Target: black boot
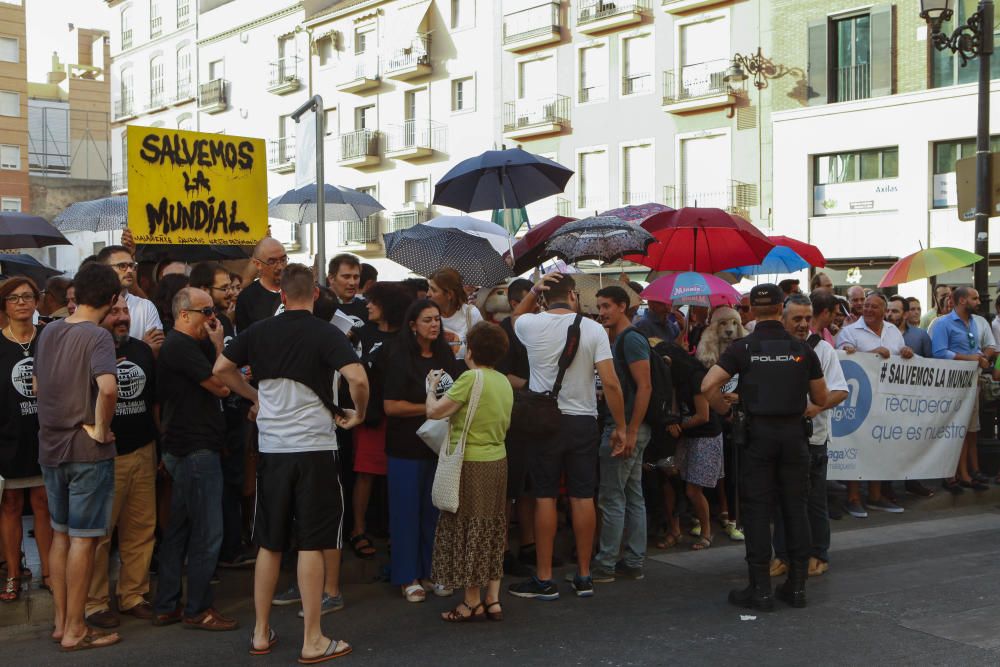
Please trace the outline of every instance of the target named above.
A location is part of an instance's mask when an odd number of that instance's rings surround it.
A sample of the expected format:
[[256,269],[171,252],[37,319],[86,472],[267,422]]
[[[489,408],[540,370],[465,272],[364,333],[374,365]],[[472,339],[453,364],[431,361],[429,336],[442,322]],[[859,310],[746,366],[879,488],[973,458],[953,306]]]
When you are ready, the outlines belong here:
[[792,561],[789,566],[789,575],[787,580],[777,589],[776,594],[777,597],[791,606],[797,608],[803,608],[807,606],[805,590],[805,585],[808,574],[808,561]]
[[746,589],[730,591],[728,598],[730,603],[736,606],[748,609],[756,609],[760,611],[769,612],[774,610],[774,605],[770,581],[769,564],[760,566],[748,565],[749,579],[750,583]]

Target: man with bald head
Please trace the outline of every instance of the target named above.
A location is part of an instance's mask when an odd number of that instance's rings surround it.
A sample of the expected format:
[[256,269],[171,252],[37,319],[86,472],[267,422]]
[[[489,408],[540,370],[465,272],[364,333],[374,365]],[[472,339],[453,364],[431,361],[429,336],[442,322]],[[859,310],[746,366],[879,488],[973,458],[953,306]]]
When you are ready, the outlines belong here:
[[845,321],[845,324],[853,324],[862,318],[866,296],[866,290],[858,284],[849,288],[847,292],[847,297],[849,304],[850,312]]
[[256,246],[253,253],[252,260],[258,271],[258,278],[241,292],[237,299],[235,316],[237,332],[242,331],[255,322],[268,318],[280,312],[282,306],[280,294],[280,279],[282,271],[288,263],[288,256],[282,244],[274,238],[265,237]]

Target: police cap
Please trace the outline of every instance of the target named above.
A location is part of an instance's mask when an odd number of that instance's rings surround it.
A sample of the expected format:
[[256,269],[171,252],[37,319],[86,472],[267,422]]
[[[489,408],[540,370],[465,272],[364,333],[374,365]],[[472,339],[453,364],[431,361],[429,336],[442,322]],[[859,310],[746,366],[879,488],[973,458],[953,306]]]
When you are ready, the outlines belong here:
[[753,286],[750,292],[750,305],[753,307],[764,307],[782,305],[784,301],[785,296],[780,287],[774,284],[768,283]]

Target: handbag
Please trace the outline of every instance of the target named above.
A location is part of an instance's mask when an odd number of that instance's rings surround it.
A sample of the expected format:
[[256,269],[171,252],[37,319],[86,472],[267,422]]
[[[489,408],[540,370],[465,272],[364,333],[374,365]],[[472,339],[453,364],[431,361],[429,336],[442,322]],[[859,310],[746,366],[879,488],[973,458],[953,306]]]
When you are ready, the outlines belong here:
[[432,451],[437,455],[439,455],[444,445],[450,441],[450,419],[428,419],[417,429],[417,434]]
[[473,371],[476,375],[473,387],[470,394],[465,421],[461,435],[453,451],[449,451],[449,443],[445,443],[440,450],[432,488],[432,504],[440,510],[454,513],[458,511],[462,468],[464,461],[465,448],[467,436],[479,404],[484,382],[482,371],[477,369]]
[[567,341],[558,363],[558,373],[551,391],[537,392],[530,390],[527,386],[515,392],[511,416],[511,430],[528,435],[539,436],[549,436],[558,429],[561,414],[558,405],[558,399],[565,373],[575,357],[579,348],[582,314],[577,314],[567,333]]

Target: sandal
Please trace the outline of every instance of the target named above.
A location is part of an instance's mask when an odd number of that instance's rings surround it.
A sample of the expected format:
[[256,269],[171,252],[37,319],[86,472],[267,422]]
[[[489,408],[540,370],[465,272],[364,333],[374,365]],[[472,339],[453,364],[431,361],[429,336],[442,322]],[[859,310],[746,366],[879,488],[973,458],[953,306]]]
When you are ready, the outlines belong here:
[[273,628],[269,628],[268,644],[265,649],[258,649],[254,647],[254,631],[251,629],[249,637],[249,654],[253,656],[261,656],[270,654],[272,648],[278,643],[278,638],[276,633]]
[[421,584],[417,583],[402,587],[403,595],[407,602],[416,603],[426,601],[426,592]]
[[675,534],[670,533],[666,535],[663,539],[655,544],[656,549],[664,550],[672,548],[680,544],[682,537],[679,533]]
[[702,533],[702,528],[699,519],[692,519],[692,526],[689,531],[689,535],[695,537],[700,537]]
[[351,537],[349,543],[356,557],[360,559],[369,560],[373,559],[376,555],[377,551],[370,537],[364,533],[360,533]]
[[724,531],[732,541],[742,542],[745,541],[745,534],[739,529],[734,521],[727,521],[723,527]]
[[21,582],[19,578],[15,577],[7,577],[5,580],[4,590],[0,594],[0,601],[10,603],[16,602],[19,599],[21,590]]
[[489,610],[494,607],[500,607],[500,602],[499,600],[491,602],[485,602],[485,608],[486,616],[489,621],[501,621],[505,618],[501,607],[500,611],[492,612]]
[[695,551],[699,551],[709,549],[712,545],[712,537],[701,537],[691,546],[691,550]]
[[316,664],[341,657],[351,653],[353,649],[347,642],[340,641],[333,639],[324,653],[315,657],[307,658],[300,654],[298,661],[301,664]]
[[61,646],[61,652],[72,652],[89,649],[106,647],[116,644],[122,640],[117,633],[107,633],[92,628],[88,628],[87,633],[75,644],[71,646]]
[[[441,614],[441,619],[447,622],[457,623],[485,621],[487,617],[485,613],[477,613],[478,610],[483,609],[484,606],[482,602],[471,608],[467,603],[463,601],[458,604],[455,608],[447,612]],[[470,613],[466,615],[461,614],[459,610],[464,606]]]

